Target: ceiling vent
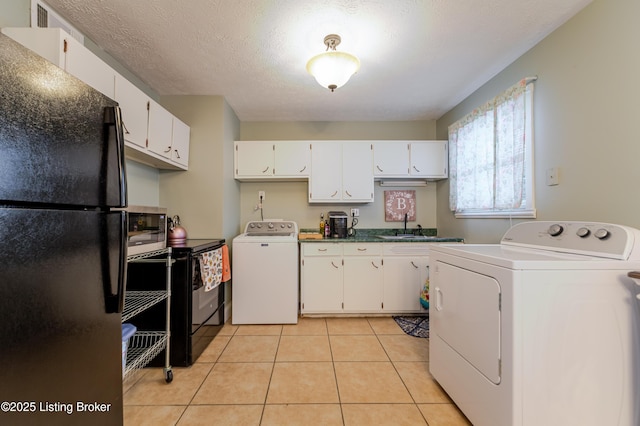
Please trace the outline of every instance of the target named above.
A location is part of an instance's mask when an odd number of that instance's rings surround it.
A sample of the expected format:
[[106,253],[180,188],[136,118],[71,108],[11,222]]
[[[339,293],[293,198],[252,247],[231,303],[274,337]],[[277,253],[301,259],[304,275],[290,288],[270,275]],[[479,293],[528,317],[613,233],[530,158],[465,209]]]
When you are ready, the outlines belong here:
[[84,44],[84,35],[53,10],[49,5],[40,0],[32,0],[31,5],[31,27],[50,28],[61,28],[81,43]]

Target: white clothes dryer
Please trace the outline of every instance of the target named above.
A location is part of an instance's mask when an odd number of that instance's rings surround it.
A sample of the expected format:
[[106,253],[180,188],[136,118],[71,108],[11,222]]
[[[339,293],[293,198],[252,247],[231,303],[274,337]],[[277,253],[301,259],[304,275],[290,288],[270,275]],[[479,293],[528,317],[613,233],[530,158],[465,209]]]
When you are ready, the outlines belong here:
[[507,231],[500,244],[434,245],[430,252],[430,372],[475,426],[603,426],[640,426],[640,312],[636,296],[637,288],[627,273],[640,268],[640,230],[618,225],[586,222],[553,222],[536,221],[517,224]]

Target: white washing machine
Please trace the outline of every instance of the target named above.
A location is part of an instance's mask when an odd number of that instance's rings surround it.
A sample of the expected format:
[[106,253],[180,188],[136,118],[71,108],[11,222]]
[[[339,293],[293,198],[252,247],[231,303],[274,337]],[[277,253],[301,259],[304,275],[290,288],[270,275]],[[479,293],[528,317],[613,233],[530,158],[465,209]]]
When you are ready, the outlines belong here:
[[245,232],[232,239],[232,324],[294,324],[298,322],[299,291],[298,240],[298,228],[296,222],[272,219],[264,221],[252,221],[246,224]]
[[534,221],[514,225],[503,237],[500,244],[434,245],[430,251],[430,372],[475,426],[604,426],[640,426],[640,317],[635,284],[626,274],[640,268],[640,231],[623,226],[599,223]]

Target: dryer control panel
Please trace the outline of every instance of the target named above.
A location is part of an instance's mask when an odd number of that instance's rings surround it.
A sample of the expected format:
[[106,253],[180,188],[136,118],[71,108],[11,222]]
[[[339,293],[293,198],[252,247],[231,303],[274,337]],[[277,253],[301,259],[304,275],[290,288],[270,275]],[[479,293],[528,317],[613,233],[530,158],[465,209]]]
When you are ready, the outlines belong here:
[[640,259],[640,230],[621,225],[593,222],[566,222],[532,221],[517,224],[508,230],[501,240],[501,244],[519,246],[599,257],[624,260]]

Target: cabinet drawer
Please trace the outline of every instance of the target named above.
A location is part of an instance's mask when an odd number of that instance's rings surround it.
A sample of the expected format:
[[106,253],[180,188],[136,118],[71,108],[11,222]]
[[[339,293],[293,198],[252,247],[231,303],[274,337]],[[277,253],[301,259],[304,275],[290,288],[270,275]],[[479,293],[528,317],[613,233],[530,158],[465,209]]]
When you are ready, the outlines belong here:
[[342,244],[338,243],[307,243],[302,245],[302,254],[305,256],[342,256]]
[[383,254],[386,256],[404,256],[408,255],[429,256],[429,248],[431,243],[384,243]]
[[365,256],[378,256],[382,254],[382,244],[368,243],[345,243],[344,246],[344,256],[356,256],[360,255]]

